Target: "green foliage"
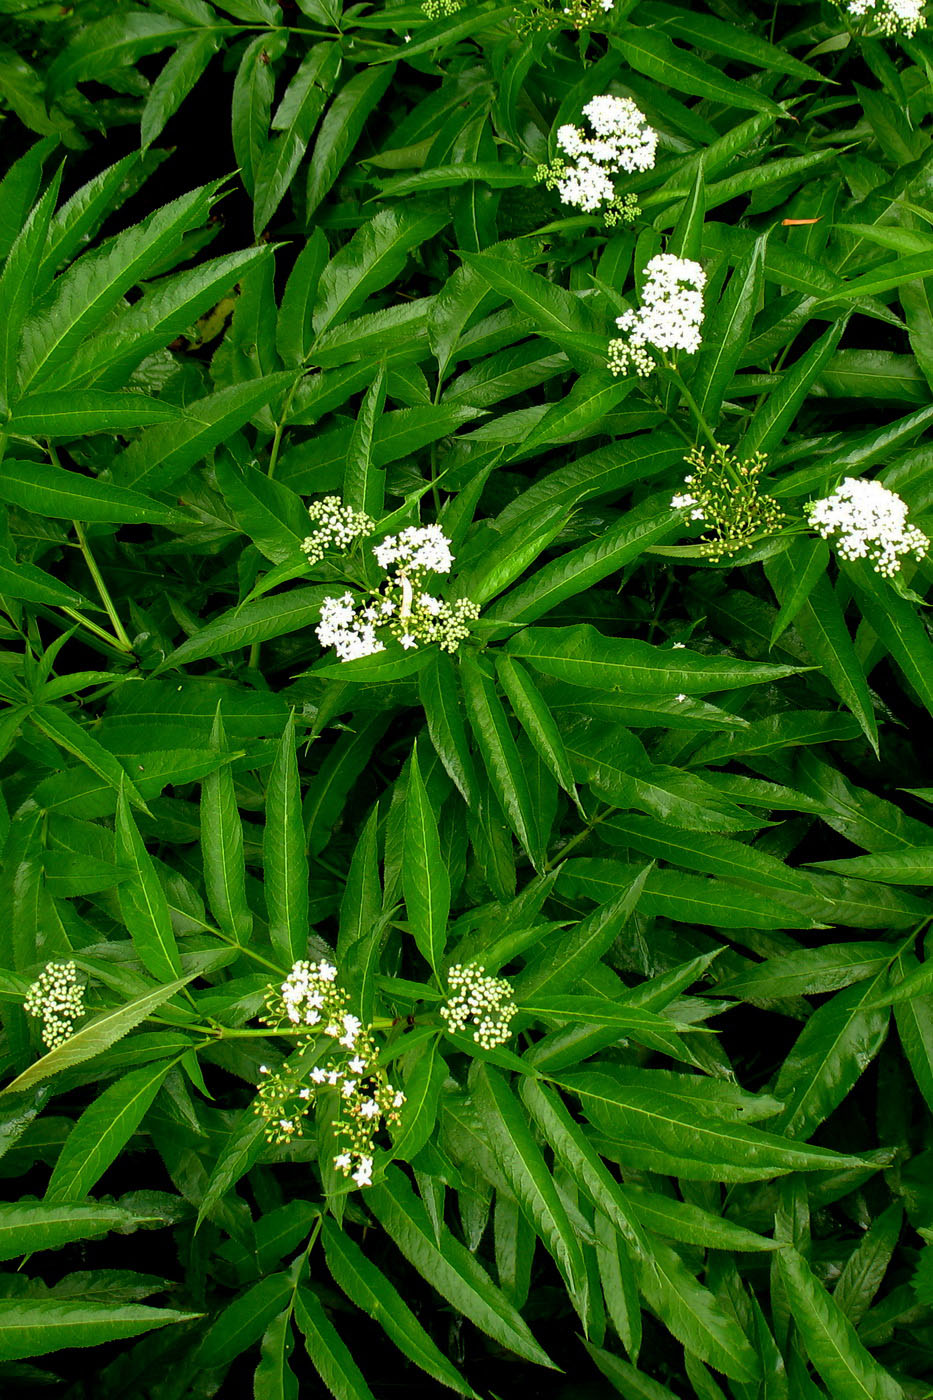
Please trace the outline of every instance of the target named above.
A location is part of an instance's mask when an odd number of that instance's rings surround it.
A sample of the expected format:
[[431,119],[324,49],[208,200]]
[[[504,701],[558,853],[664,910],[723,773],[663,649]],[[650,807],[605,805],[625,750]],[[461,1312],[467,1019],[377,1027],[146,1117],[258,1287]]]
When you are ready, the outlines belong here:
[[[905,548],[887,570],[808,518],[848,476],[895,492],[924,536],[933,534],[933,236],[930,211],[933,30],[885,32],[886,0],[858,18],[843,1],[683,0],[346,5],[329,0],[0,1],[0,1005],[0,1391],[78,1400],[428,1396],[921,1400],[933,1392],[933,966],[931,962],[933,650],[930,549]],[[632,220],[565,202],[551,174],[589,100],[628,97],[658,137],[652,164],[613,172]],[[704,282],[699,349],[648,349],[645,375],[612,372],[606,347],[650,303],[651,261],[661,252],[699,262]],[[23,1002],[48,964],[83,990],[87,1013],[46,1043]],[[376,617],[381,642],[346,660],[318,638],[323,606],[344,594]],[[452,573],[375,560],[373,546],[430,524],[451,544]],[[350,1026],[301,1023],[281,988],[291,974],[331,985]],[[352,539],[309,548],[326,497],[366,518]],[[349,1093],[325,1079],[342,1030],[367,1062]],[[374,1149],[341,1156],[365,1092]],[[690,461],[701,461],[715,522],[692,514]],[[464,968],[487,1000],[453,1017]]]

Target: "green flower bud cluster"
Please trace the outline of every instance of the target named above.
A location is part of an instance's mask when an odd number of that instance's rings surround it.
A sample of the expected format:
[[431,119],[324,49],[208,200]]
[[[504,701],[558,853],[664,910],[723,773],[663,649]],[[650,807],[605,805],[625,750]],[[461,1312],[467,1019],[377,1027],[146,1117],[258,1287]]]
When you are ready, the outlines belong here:
[[702,522],[709,532],[703,541],[704,551],[712,560],[734,554],[752,540],[776,532],[787,520],[786,514],[774,498],[762,491],[760,479],[767,465],[767,458],[759,452],[746,461],[739,460],[731,449],[717,443],[714,452],[702,447],[695,447],[685,460],[690,469],[684,480],[685,490],[672,497],[672,508],[688,512],[688,519]]
[[28,1015],[42,1019],[42,1041],[51,1050],[64,1042],[73,1034],[74,1025],[85,1013],[83,985],[79,982],[76,964],[72,961],[61,963],[49,963],[28,989],[24,1002],[24,1009]]
[[308,505],[308,517],[316,527],[300,546],[310,565],[320,562],[328,551],[347,551],[356,539],[370,535],[375,530],[375,522],[365,513],[344,505],[338,496],[329,496]]
[[603,211],[603,219],[606,227],[611,228],[621,225],[625,226],[633,224],[642,210],[635,195],[629,193],[622,196],[616,196]]
[[518,1009],[509,983],[505,979],[487,976],[483,966],[454,964],[448,970],[448,981],[452,994],[440,1012],[451,1033],[465,1032],[469,1026],[473,1026],[472,1039],[484,1049],[491,1049],[506,1042],[510,1036],[510,1024]]

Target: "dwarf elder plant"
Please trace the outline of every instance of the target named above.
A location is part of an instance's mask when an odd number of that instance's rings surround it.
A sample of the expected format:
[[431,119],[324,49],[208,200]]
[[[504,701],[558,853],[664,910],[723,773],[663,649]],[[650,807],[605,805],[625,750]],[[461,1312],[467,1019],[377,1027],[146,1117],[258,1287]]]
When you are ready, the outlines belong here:
[[0,695],[0,898],[0,1384],[3,1395],[88,1400],[425,1396],[654,1400],[922,1400],[933,1393],[933,768],[933,558],[933,35],[922,0],[431,0],[381,4],[287,0],[0,0]]

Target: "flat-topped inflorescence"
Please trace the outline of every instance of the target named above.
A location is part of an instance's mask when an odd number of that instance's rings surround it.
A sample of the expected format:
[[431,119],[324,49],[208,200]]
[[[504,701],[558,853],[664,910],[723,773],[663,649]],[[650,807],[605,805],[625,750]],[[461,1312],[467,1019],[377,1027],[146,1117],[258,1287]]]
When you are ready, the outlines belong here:
[[367,599],[357,600],[351,592],[325,599],[316,631],[322,646],[334,646],[340,661],[375,655],[385,650],[384,636],[394,637],[406,651],[436,642],[443,651],[454,652],[469,635],[469,624],[479,618],[480,606],[466,598],[444,601],[423,587],[427,573],[449,574],[453,561],[450,542],[439,525],[409,526],[397,535],[388,536],[372,549],[378,564],[388,572],[382,584]]
[[437,524],[407,527],[397,536],[388,536],[372,550],[379,566],[385,569],[394,568],[409,575],[419,572],[449,573],[453,562],[449,540]]
[[829,496],[811,503],[804,509],[808,522],[823,538],[829,540],[842,559],[850,561],[865,558],[882,577],[890,578],[900,571],[903,557],[911,555],[920,560],[929,548],[929,539],[923,532],[907,523],[908,507],[901,497],[875,480],[846,477]]
[[644,378],[655,364],[648,347],[667,353],[676,351],[694,354],[701,344],[700,331],[704,315],[703,298],[706,276],[700,263],[663,252],[648,261],[639,310],[628,310],[617,318],[617,325],[625,336],[609,341],[607,362],[614,375],[632,371]]
[[637,200],[630,194],[618,196],[613,177],[621,173],[633,173],[654,168],[658,136],[631,99],[602,94],[592,98],[582,110],[594,134],[588,136],[582,127],[566,123],[557,130],[557,145],[562,154],[555,161],[538,166],[536,178],[558,192],[563,202],[588,213],[603,211],[607,223],[630,222],[638,212]]
[[874,22],[882,33],[889,37],[898,36],[912,38],[916,31],[923,26],[924,14],[924,0],[848,0],[846,7],[848,14],[857,19],[868,19]]
[[[336,966],[325,961],[299,960],[282,983],[269,989],[263,1020],[273,1028],[298,1033],[297,1054],[274,1071],[264,1064],[255,1109],[265,1120],[267,1141],[279,1145],[303,1134],[305,1118],[323,1095],[336,1098],[336,1114],[332,1125],[338,1148],[333,1167],[360,1187],[372,1184],[376,1136],[383,1124],[397,1125],[406,1095],[390,1083],[378,1063],[379,1050],[373,1030],[350,1010],[349,995],[339,984]],[[313,1065],[307,1066],[313,1050]]]

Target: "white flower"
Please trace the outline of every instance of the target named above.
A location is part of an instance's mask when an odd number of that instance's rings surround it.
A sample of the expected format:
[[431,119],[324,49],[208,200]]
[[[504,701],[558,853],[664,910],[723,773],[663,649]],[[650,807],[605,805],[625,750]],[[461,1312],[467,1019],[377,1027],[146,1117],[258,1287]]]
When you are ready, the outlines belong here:
[[580,127],[569,124],[561,125],[556,134],[557,145],[562,152],[573,160],[604,168],[606,174],[640,172],[654,167],[658,135],[648,124],[633,100],[610,95],[594,96],[582,110],[595,135],[588,138]]
[[707,278],[700,264],[692,260],[665,253],[657,255],[648,262],[640,309],[627,311],[617,318],[617,324],[625,338],[611,340],[609,347],[609,366],[616,374],[625,372],[631,364],[639,376],[647,373],[652,363],[645,347],[650,346],[663,352],[678,350],[693,354],[701,344],[700,328],[703,318],[703,291]]
[[680,693],[675,696],[675,700],[681,703],[686,701],[687,697],[685,693]]
[[584,136],[581,130],[572,124],[567,124],[560,127],[556,134],[557,145],[572,159],[582,154],[586,144]]
[[[322,1093],[338,1090],[340,1108],[333,1124],[336,1137],[336,1166],[349,1175],[352,1164],[358,1161],[363,1184],[369,1184],[376,1137],[384,1123],[390,1127],[400,1122],[399,1107],[405,1100],[378,1066],[378,1046],[373,1027],[349,1009],[348,991],[340,985],[336,967],[324,960],[317,962],[296,960],[284,981],[268,990],[264,1020],[275,1029],[290,1028],[295,1015],[298,1019],[299,1048],[315,1045],[327,1059],[325,1064],[304,1067],[291,1058],[271,1073],[266,1065],[254,1108],[265,1120],[267,1141],[278,1144],[302,1133],[302,1122]],[[317,1038],[327,1035],[332,1043],[325,1047]],[[312,1018],[320,1023],[310,1029],[306,1023]]]
[[389,536],[372,550],[381,568],[387,569],[392,565],[399,565],[402,570],[411,572],[424,571],[445,574],[450,571],[453,559],[450,549],[450,542],[439,525],[413,526],[405,528],[398,536]]
[[929,548],[929,538],[916,527],[907,524],[907,504],[896,494],[875,480],[846,478],[829,496],[811,503],[804,509],[808,521],[822,538],[830,540],[843,560],[867,559],[875,571],[889,579],[900,570],[902,557],[912,553],[919,561]]
[[[536,178],[545,180],[548,188],[557,189],[563,202],[591,214],[607,204],[616,222],[620,213],[612,176],[622,172],[630,173],[651,169],[655,162],[657,135],[631,99],[604,95],[593,97],[582,110],[595,135],[587,136],[581,128],[571,124],[561,125],[556,134],[557,147],[575,164],[566,164],[563,159],[539,167]],[[602,7],[612,9],[612,0]]]
[[611,200],[615,193],[614,185],[610,177],[598,165],[586,160],[577,166],[569,167],[563,177],[558,181],[557,188],[562,202],[578,208],[588,213],[596,212],[603,201]]
[[658,135],[647,123],[642,113],[631,99],[607,95],[593,97],[582,110],[599,138],[604,138],[610,153],[607,158],[615,168],[629,173],[651,169],[654,165]]
[[343,661],[374,655],[384,650],[384,644],[376,635],[374,626],[355,614],[352,595],[347,593],[338,598],[327,597],[322,604],[316,634],[322,647],[333,646],[339,659]]
[[356,1171],[352,1173],[352,1178],[358,1187],[364,1187],[372,1184],[373,1157],[360,1155],[358,1162],[358,1166]]
[[891,36],[899,33],[910,39],[923,22],[924,0],[849,0],[848,11],[854,18],[863,18],[868,16],[876,22],[882,33]]
[[451,604],[418,589],[426,572],[449,573],[453,560],[449,540],[439,525],[409,526],[396,536],[388,536],[372,550],[378,562],[389,575],[358,610],[350,593],[324,599],[316,632],[322,646],[333,646],[342,662],[376,654],[386,649],[379,630],[397,639],[404,650],[437,642],[444,651],[453,652],[469,634],[469,623],[479,616],[479,606],[468,599],[457,599]]

